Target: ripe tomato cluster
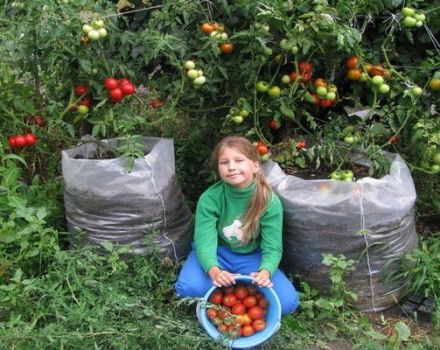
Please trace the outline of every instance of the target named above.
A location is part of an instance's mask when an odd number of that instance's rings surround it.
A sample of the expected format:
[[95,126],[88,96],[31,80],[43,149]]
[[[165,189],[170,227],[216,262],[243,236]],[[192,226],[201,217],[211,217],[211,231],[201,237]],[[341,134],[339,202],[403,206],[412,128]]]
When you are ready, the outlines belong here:
[[326,80],[321,78],[316,78],[313,83],[314,93],[308,92],[305,93],[304,98],[307,102],[324,108],[328,108],[332,106],[338,102],[338,91],[337,86],[333,84],[329,84]]
[[40,115],[35,115],[37,116],[29,116],[25,117],[25,123],[28,125],[32,125],[32,124],[36,125],[41,128],[43,128],[47,125],[46,121],[44,117]]
[[306,83],[310,81],[312,77],[313,71],[313,66],[310,62],[304,61],[300,61],[298,65],[298,73],[296,70],[292,71],[289,75],[290,83],[295,83],[297,82]]
[[117,79],[113,77],[107,77],[104,81],[104,85],[107,90],[109,97],[112,102],[117,103],[121,102],[125,96],[134,94],[136,90],[135,85],[127,78]]
[[90,97],[85,96],[88,92],[88,88],[86,85],[80,84],[81,85],[77,85],[74,89],[75,96],[78,97],[84,96],[79,102],[75,103],[75,101],[71,101],[69,105],[70,105],[70,110],[73,111],[78,111],[79,114],[84,115],[88,113],[92,105],[92,101]]
[[211,323],[216,327],[219,332],[228,336],[234,339],[242,336],[247,337],[254,335],[257,332],[264,330],[266,326],[265,316],[270,303],[265,297],[264,293],[260,291],[253,285],[249,283],[240,283],[235,286],[218,288],[210,295],[209,301],[212,305],[207,309],[206,314]]
[[384,94],[388,93],[390,90],[390,86],[385,83],[386,79],[390,77],[390,71],[385,68],[382,64],[377,64],[373,65],[366,63],[361,67],[359,58],[356,56],[351,56],[346,60],[347,74],[347,78],[350,80],[365,82],[370,81],[375,89],[380,92]]
[[12,135],[8,137],[8,143],[11,148],[21,148],[25,146],[31,146],[35,144],[37,140],[37,136],[34,134],[30,132],[22,135]]

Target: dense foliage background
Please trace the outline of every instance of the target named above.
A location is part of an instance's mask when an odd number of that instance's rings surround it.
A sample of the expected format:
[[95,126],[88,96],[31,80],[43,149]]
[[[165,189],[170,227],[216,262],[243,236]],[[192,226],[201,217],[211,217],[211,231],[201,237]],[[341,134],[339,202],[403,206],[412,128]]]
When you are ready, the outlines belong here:
[[[406,270],[416,280],[413,290],[435,296],[439,293],[438,248],[435,223],[440,214],[440,121],[438,114],[440,91],[439,1],[368,0],[208,1],[187,0],[139,1],[34,0],[30,1],[4,1],[0,8],[0,141],[2,145],[0,152],[0,348],[172,348],[176,335],[187,333],[179,348],[213,348],[211,343],[195,325],[194,318],[173,300],[172,283],[177,267],[154,256],[127,263],[120,259],[118,251],[111,248],[105,258],[87,250],[67,251],[59,151],[76,146],[87,133],[99,140],[117,136],[127,141],[118,154],[132,160],[140,155],[133,135],[171,137],[175,142],[178,179],[192,208],[200,194],[214,179],[207,160],[215,142],[225,134],[240,134],[269,147],[270,157],[286,167],[324,169],[327,173],[354,168],[350,160],[351,150],[362,148],[370,160],[369,175],[379,177],[387,173],[389,165],[385,151],[399,153],[410,167],[418,193],[416,216],[424,235],[432,234],[413,258],[427,268]],[[368,328],[365,318],[347,310],[342,293],[329,300],[316,295],[303,284],[305,302],[300,316],[287,318],[271,348],[332,340],[341,328],[351,343],[396,348],[410,340],[411,329],[389,323],[390,339]],[[113,97],[103,83],[107,77],[126,78],[136,86],[136,92],[119,99]],[[434,348],[438,341],[412,329],[414,347]],[[192,80],[184,63],[191,60],[206,82]],[[101,36],[89,35],[85,24],[101,30]],[[320,86],[335,94],[315,98]],[[263,92],[261,81],[267,83],[270,91]],[[85,94],[75,88],[86,86]]]

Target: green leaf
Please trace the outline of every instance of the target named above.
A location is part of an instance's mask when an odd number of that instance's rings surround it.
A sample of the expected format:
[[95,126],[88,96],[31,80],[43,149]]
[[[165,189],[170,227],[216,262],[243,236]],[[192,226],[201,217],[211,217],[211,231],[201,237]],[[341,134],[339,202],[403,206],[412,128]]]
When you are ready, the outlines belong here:
[[387,340],[388,338],[388,337],[380,333],[373,330],[365,332],[366,335],[376,340]]
[[113,244],[109,241],[104,241],[99,244],[108,251],[111,252],[113,251]]
[[398,337],[400,341],[408,341],[411,335],[411,332],[409,328],[403,321],[398,321],[394,326],[395,330],[397,331]]

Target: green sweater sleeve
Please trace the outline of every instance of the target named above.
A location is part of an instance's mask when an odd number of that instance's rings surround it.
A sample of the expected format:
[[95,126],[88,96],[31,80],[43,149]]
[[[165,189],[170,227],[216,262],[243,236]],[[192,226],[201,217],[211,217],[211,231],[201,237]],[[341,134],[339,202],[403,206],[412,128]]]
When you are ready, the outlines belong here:
[[195,230],[194,241],[196,245],[196,254],[203,270],[206,272],[213,266],[219,266],[217,259],[217,248],[218,242],[217,223],[219,212],[215,201],[209,193],[204,193],[200,198],[197,205],[195,221]]
[[283,217],[283,211],[280,199],[273,193],[268,207],[260,221],[260,228],[262,256],[262,260],[260,264],[259,270],[266,269],[270,272],[271,276],[274,274],[281,260],[282,254],[282,239]]

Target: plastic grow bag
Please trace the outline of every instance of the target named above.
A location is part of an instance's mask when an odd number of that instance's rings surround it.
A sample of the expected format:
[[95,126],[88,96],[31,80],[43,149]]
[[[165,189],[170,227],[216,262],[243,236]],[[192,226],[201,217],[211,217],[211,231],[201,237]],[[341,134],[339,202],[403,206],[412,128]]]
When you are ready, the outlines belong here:
[[[418,238],[415,227],[414,208],[416,194],[413,181],[408,168],[400,156],[395,154],[389,154],[391,165],[390,174],[378,179],[366,177],[353,182],[326,180],[306,180],[285,174],[278,164],[270,161],[263,166],[263,170],[274,190],[282,200],[284,211],[284,253],[282,265],[287,273],[296,274],[324,294],[330,291],[329,268],[322,264],[323,254],[343,255],[358,262],[354,271],[348,273],[345,280],[347,290],[357,293],[357,301],[352,302],[360,311],[375,312],[392,306],[405,294],[409,280],[398,278],[386,280],[384,276],[398,276],[400,265],[400,258],[418,245]],[[364,159],[359,162],[368,165]]]
[[[122,158],[104,159],[94,159],[98,148],[97,143],[90,142],[75,148],[62,151],[62,168],[64,184],[64,202],[71,244],[99,244],[105,241],[127,246],[131,254],[145,254],[151,250],[151,245],[163,255],[176,260],[186,255],[189,250],[193,232],[192,215],[176,179],[173,140],[140,136],[136,141],[144,145],[145,157],[135,160],[133,170],[128,173],[127,160]],[[112,148],[116,148],[121,141],[115,139],[100,141]]]

